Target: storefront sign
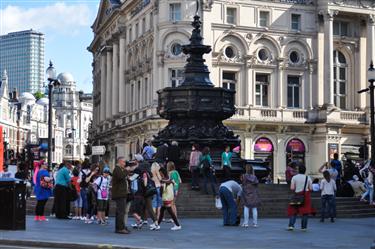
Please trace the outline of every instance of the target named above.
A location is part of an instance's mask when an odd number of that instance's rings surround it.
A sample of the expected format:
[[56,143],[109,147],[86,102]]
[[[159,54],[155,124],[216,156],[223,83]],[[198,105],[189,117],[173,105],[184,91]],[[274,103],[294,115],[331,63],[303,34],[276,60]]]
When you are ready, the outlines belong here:
[[106,147],[104,146],[92,146],[92,155],[104,155],[106,151]]
[[254,151],[257,152],[273,152],[273,145],[271,141],[269,139],[265,138],[259,138],[256,142],[254,147]]
[[304,153],[305,151],[305,147],[302,141],[298,139],[292,139],[288,142],[286,150],[287,152],[300,153]]

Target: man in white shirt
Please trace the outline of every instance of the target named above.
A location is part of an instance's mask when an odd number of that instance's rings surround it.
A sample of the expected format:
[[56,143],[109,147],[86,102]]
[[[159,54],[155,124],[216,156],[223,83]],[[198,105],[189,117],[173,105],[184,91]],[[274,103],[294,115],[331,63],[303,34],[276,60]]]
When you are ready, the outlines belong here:
[[[223,218],[224,222],[224,226],[238,226],[239,224],[237,221],[237,205],[239,203],[239,199],[241,195],[242,191],[242,189],[240,185],[236,182],[232,180],[230,180],[221,184],[219,188],[219,194],[222,204]],[[235,197],[237,200],[237,204],[236,203],[234,199]]]

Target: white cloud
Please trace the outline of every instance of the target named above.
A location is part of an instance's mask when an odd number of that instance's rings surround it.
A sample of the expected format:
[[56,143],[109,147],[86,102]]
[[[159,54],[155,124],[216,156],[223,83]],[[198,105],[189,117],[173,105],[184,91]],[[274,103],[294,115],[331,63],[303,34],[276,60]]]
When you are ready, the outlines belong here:
[[78,33],[79,33],[82,28],[88,28],[93,22],[96,13],[86,4],[81,3],[79,4],[66,4],[58,1],[57,3],[41,7],[27,8],[17,6],[7,5],[4,9],[0,9],[0,35],[21,30],[35,29],[44,33],[55,32],[73,36]]

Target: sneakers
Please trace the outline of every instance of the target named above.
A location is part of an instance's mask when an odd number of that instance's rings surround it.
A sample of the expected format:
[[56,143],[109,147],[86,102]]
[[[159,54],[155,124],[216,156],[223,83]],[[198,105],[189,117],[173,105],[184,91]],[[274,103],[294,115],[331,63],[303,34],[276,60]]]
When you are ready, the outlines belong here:
[[256,228],[259,226],[257,224],[253,224],[253,227]]
[[301,231],[306,232],[307,232],[307,228],[301,228]]
[[159,230],[160,230],[160,226],[155,224],[156,223],[154,223],[150,225],[150,230],[154,231]]
[[75,216],[71,219],[74,220],[79,220],[81,218],[79,216]]
[[286,229],[289,231],[293,231],[294,229],[294,227],[292,226],[290,226]]
[[141,223],[144,225],[148,225],[148,221],[146,220],[145,220]]
[[34,219],[34,221],[40,221],[40,216],[35,216]]
[[39,216],[39,221],[48,221],[48,218],[47,220],[45,216]]
[[181,230],[182,228],[183,227],[179,226],[174,225],[171,229],[173,231]]
[[167,223],[174,223],[173,219],[169,219],[169,220],[164,221]]
[[87,221],[86,219],[84,223],[87,224],[92,224],[94,222],[92,220],[88,219]]
[[247,228],[249,227],[249,225],[244,223],[244,224],[241,225],[242,227]]
[[143,225],[141,221],[138,225],[138,223],[131,224],[131,227],[134,229],[141,229]]

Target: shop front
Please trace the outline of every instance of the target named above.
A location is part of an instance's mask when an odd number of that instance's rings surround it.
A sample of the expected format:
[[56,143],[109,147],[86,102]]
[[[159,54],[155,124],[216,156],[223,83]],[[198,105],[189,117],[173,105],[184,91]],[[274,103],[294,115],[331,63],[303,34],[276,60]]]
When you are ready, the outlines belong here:
[[295,138],[288,140],[288,142],[286,148],[286,165],[287,165],[292,162],[300,163],[301,164],[305,165],[305,153],[306,151],[304,143],[299,139]]
[[270,179],[273,179],[274,169],[273,159],[274,157],[274,148],[273,144],[271,140],[265,137],[262,137],[257,139],[254,145],[254,159],[257,160],[261,160],[267,163],[267,165],[271,170]]

